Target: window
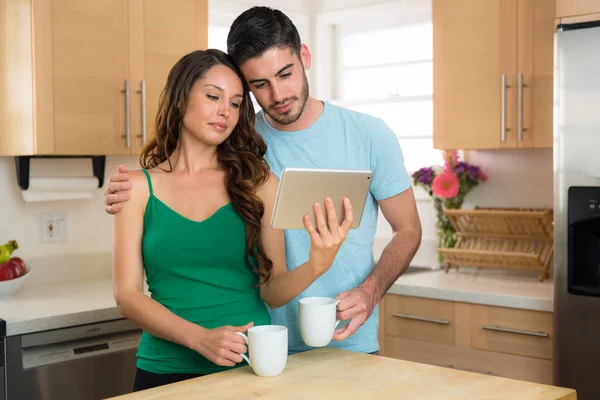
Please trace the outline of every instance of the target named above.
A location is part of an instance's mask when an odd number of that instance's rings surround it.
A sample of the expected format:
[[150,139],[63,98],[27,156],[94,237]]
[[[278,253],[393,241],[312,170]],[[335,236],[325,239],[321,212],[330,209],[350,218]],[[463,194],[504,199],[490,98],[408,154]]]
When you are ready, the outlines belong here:
[[381,118],[396,133],[403,151],[406,167],[410,173],[424,166],[443,162],[441,152],[433,148],[433,104],[432,100],[433,86],[433,38],[432,23],[422,23],[362,30],[341,26],[337,26],[337,36],[338,66],[334,67],[337,72],[334,103]]
[[227,38],[229,30],[228,26],[210,25],[208,27],[208,48],[212,48],[222,50],[223,52],[227,52]]

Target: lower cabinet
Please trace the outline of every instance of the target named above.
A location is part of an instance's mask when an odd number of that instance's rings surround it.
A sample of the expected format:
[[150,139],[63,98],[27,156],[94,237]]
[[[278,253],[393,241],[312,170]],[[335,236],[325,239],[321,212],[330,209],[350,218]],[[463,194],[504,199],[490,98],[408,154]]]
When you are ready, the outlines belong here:
[[397,295],[386,295],[380,306],[380,355],[410,361],[492,375],[546,384],[553,384],[553,313],[454,302]]

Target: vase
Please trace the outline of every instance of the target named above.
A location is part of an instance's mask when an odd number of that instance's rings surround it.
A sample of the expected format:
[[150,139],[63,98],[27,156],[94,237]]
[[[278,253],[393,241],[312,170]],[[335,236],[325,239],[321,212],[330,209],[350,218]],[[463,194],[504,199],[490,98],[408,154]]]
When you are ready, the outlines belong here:
[[[437,214],[437,220],[436,224],[438,240],[438,248],[452,248],[455,246],[457,239],[456,232],[449,219],[444,213],[444,209],[459,209],[462,207],[463,199],[461,198],[443,199],[436,197],[434,199],[434,204]],[[444,266],[444,254],[438,253],[440,265]]]

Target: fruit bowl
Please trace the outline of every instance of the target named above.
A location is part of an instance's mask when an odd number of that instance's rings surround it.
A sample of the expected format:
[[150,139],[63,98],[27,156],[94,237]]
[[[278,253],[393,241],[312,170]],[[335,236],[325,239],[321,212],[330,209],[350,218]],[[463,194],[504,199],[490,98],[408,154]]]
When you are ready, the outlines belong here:
[[0,281],[0,298],[6,298],[11,296],[15,292],[20,289],[31,273],[31,270],[27,265],[25,274],[22,275],[14,279],[7,280],[3,281]]

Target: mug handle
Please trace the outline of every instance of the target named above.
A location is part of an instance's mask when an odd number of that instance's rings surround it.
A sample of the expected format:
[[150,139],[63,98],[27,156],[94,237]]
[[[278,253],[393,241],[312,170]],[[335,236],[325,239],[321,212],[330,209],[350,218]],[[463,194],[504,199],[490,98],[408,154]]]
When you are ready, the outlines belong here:
[[[248,345],[248,339],[246,335],[240,332],[234,332],[244,338],[246,345]],[[240,354],[247,363],[251,366],[251,364],[249,359],[245,354],[237,353]]]
[[[335,322],[334,329],[336,329],[337,328],[341,321],[341,320],[336,319],[336,324]],[[335,300],[335,305],[337,309],[337,306],[341,300]]]

